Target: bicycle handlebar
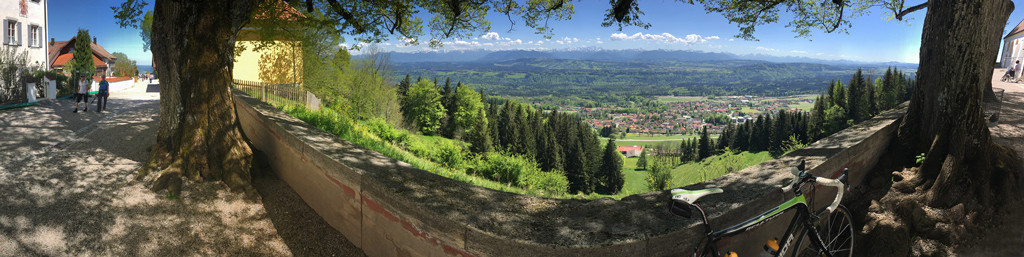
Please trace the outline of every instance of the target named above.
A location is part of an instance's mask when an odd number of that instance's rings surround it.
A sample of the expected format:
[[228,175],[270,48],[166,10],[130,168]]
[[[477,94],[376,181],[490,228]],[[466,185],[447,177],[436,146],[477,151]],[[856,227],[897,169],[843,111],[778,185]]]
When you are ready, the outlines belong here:
[[814,180],[820,184],[837,188],[838,193],[836,197],[832,203],[826,208],[827,212],[830,213],[837,209],[839,204],[843,197],[845,189],[845,184],[841,180],[837,179],[831,179],[818,177]]
[[841,201],[846,190],[846,186],[848,177],[848,169],[845,168],[839,178],[834,179],[819,177],[811,175],[804,176],[804,162],[802,160],[800,165],[791,169],[791,172],[795,177],[790,184],[782,188],[781,187],[782,192],[789,192],[796,186],[805,181],[813,181],[823,185],[837,188],[838,193],[836,197],[830,205],[825,209],[830,213],[837,209],[839,204]]

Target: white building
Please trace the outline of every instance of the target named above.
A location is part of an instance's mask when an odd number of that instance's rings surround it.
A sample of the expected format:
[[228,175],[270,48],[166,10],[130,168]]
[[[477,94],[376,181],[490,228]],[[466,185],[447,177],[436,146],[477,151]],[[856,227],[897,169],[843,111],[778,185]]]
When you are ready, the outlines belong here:
[[1024,19],[1017,26],[1004,37],[1002,53],[1000,59],[1001,68],[1007,68],[1012,66],[1017,61],[1024,63]]
[[48,50],[45,39],[48,34],[47,27],[47,0],[0,0],[0,19],[2,19],[2,46],[9,49],[12,48],[18,52],[27,52],[28,64],[43,69],[48,69],[47,59]]

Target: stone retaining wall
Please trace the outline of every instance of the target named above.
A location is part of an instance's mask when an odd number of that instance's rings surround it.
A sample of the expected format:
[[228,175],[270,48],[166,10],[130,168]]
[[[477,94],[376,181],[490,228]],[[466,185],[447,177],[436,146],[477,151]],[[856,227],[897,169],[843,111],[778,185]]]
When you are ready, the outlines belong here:
[[[237,91],[234,100],[244,134],[257,150],[263,153],[275,171],[315,210],[329,223],[369,256],[663,256],[689,253],[700,240],[703,229],[697,219],[684,219],[667,212],[668,193],[654,192],[626,197],[621,200],[604,199],[590,200],[544,198],[507,193],[471,185],[432,174],[337,138]],[[777,189],[791,178],[788,170],[802,159],[806,160],[813,174],[836,177],[843,166],[851,168],[851,182],[855,184],[862,180],[865,169],[872,167],[894,134],[895,121],[905,109],[884,114],[783,157],[687,188],[722,187],[726,193],[706,197],[701,201],[717,230],[745,220],[786,200],[788,196]],[[739,252],[741,256],[752,256],[766,240],[781,236],[788,218],[782,217],[754,230],[722,242],[722,249]],[[831,199],[835,192],[820,191],[819,203]]]

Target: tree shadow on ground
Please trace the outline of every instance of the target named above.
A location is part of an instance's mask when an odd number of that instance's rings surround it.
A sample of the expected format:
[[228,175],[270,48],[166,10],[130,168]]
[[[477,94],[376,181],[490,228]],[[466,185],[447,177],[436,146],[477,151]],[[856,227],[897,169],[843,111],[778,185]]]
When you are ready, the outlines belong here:
[[29,159],[0,175],[0,256],[181,256],[185,255],[286,256],[293,255],[278,235],[271,218],[259,201],[246,200],[244,194],[230,192],[220,183],[187,183],[179,199],[170,199],[147,189],[148,183],[133,180],[136,171],[147,154],[145,149],[154,142],[158,102],[153,102],[136,110],[120,113],[118,118],[101,122],[93,132],[85,133],[66,149],[43,154]]
[[295,256],[366,256],[363,252],[349,241],[338,231],[332,227],[310,207],[303,200],[287,183],[279,178],[267,162],[267,158],[259,151],[254,149],[253,184],[261,196],[263,205],[269,217],[281,238]]

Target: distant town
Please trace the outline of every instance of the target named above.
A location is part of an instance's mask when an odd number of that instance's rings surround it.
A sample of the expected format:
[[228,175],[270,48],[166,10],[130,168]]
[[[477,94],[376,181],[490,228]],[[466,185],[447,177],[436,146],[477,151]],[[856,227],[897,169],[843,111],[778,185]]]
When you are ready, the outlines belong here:
[[659,101],[667,107],[662,110],[639,112],[630,112],[630,108],[615,106],[598,107],[594,108],[564,106],[562,110],[577,113],[588,124],[595,129],[599,129],[610,126],[617,129],[617,131],[638,134],[690,134],[699,133],[703,126],[707,126],[710,133],[718,133],[730,123],[741,123],[747,120],[755,119],[763,113],[771,113],[781,110],[794,111],[809,111],[812,107],[815,96],[809,95],[779,97],[748,96],[692,97],[679,97],[667,96],[659,97]]

